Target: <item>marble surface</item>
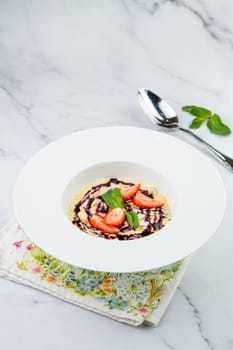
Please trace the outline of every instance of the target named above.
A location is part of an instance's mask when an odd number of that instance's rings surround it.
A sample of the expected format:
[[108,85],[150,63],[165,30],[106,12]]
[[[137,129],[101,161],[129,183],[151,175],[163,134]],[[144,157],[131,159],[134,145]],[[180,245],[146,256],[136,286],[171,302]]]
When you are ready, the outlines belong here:
[[[0,224],[4,225],[12,215],[12,193],[15,180],[20,169],[35,152],[50,142],[70,132],[91,127],[110,125],[131,125],[149,128],[151,127],[138,106],[136,95],[138,88],[147,87],[160,92],[176,109],[184,126],[189,125],[190,117],[180,111],[184,104],[193,104],[205,106],[220,114],[233,130],[233,65],[233,5],[232,1],[190,0],[169,0],[75,1],[1,1],[0,3],[0,191]],[[172,349],[233,349],[232,248],[233,242],[232,225],[233,186],[231,173],[214,161],[223,178],[227,191],[228,202],[225,217],[215,236],[195,254],[192,262],[159,328],[153,329],[143,327],[135,328],[118,323],[65,303],[41,293],[5,280],[0,279],[0,343],[2,348],[10,349],[49,348],[63,349],[77,346],[81,349],[157,348],[163,350]],[[227,154],[233,156],[233,136],[222,138],[211,134],[203,127],[195,132]],[[186,137],[187,142],[195,143]]]

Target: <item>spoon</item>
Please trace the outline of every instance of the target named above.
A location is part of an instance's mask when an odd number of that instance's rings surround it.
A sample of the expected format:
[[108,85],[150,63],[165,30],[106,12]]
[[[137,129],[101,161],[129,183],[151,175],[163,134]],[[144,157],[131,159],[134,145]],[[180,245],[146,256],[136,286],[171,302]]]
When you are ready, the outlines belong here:
[[142,87],[138,92],[139,102],[143,110],[153,124],[157,124],[163,127],[170,129],[180,130],[192,136],[202,144],[216,159],[220,161],[220,163],[226,167],[233,172],[233,159],[225,155],[209,144],[194,133],[187,129],[180,127],[178,123],[179,122],[178,117],[175,111],[160,97],[151,91]]

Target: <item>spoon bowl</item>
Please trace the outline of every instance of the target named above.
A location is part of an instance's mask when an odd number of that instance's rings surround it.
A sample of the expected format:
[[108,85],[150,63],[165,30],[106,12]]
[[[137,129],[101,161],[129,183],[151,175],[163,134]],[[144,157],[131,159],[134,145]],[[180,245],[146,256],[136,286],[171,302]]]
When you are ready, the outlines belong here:
[[143,110],[147,115],[153,124],[158,124],[165,127],[170,128],[174,128],[178,127],[178,121],[179,123],[178,117],[175,111],[171,108],[167,102],[157,95],[151,91],[144,88],[141,88],[138,92],[138,94],[139,102]]

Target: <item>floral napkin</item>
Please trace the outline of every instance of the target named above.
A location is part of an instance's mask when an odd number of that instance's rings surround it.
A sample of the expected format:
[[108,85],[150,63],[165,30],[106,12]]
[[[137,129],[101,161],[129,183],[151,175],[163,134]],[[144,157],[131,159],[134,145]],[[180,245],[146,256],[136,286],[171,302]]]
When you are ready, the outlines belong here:
[[32,242],[14,219],[0,232],[0,276],[4,277],[19,283],[33,287],[66,301],[122,322],[137,326],[143,323],[153,326],[157,326],[169,303],[185,271],[190,260],[190,257],[169,266],[160,269],[145,272],[129,273],[118,273],[98,272],[80,268],[63,262],[48,254]]

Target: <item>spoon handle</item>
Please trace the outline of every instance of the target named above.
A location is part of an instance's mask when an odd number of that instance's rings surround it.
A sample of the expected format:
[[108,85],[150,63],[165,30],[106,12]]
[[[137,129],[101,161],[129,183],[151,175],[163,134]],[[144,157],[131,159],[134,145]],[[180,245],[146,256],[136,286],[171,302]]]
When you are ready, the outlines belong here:
[[230,170],[233,171],[233,159],[227,156],[222,153],[205,141],[195,134],[189,130],[181,127],[178,127],[178,129],[190,135],[191,135],[196,139],[201,142],[210,153],[226,167]]

